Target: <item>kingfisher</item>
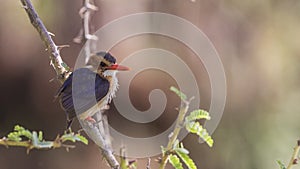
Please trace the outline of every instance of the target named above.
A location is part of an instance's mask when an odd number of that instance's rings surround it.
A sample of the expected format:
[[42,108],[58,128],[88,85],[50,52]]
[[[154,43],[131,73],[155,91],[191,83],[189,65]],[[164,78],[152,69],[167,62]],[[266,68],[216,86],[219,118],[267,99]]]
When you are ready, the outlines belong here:
[[56,97],[59,97],[59,101],[63,109],[66,113],[67,117],[67,129],[70,128],[73,120],[77,116],[81,120],[85,120],[95,122],[95,121],[92,117],[96,112],[105,110],[108,106],[112,99],[115,95],[118,88],[118,80],[116,74],[119,71],[126,71],[130,69],[126,66],[118,65],[114,56],[113,56],[108,52],[98,52],[90,57],[91,62],[89,63],[96,68],[92,70],[88,68],[80,68],[74,71],[65,81],[58,91]]

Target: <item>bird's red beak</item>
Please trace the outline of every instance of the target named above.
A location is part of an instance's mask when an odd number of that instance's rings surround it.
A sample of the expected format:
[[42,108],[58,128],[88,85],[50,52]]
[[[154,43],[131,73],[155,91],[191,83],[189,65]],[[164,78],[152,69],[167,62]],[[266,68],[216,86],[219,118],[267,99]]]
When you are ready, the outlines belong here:
[[130,70],[128,67],[116,64],[114,64],[108,67],[105,68],[108,70],[115,70],[122,71],[126,71]]

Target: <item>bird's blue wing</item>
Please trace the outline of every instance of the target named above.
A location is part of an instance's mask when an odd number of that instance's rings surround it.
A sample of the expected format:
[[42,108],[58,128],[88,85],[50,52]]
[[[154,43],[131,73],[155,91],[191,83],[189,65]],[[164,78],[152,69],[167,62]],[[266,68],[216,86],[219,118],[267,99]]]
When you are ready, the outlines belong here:
[[[63,108],[67,114],[69,119],[75,118],[76,114],[79,114],[84,112],[95,105],[99,101],[107,95],[109,88],[109,81],[95,73],[85,68],[81,68],[74,71],[61,87],[58,93],[59,98],[60,96],[60,101]],[[75,110],[76,107],[76,112]]]

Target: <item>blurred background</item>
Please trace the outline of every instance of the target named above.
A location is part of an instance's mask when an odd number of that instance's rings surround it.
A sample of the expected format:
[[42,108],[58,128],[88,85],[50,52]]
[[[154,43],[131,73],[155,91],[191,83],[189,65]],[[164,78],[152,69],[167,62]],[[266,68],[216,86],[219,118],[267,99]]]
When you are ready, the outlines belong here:
[[[287,164],[297,140],[300,136],[300,110],[299,106],[300,94],[300,46],[300,1],[294,0],[285,1],[271,0],[260,1],[216,0],[198,0],[194,2],[186,0],[96,0],[94,4],[100,8],[92,17],[93,31],[113,20],[125,15],[141,12],[164,12],[179,16],[193,23],[204,32],[215,46],[223,62],[227,79],[227,101],[222,120],[213,135],[215,143],[213,148],[209,148],[206,144],[198,144],[195,136],[189,136],[184,139],[184,143],[198,167],[211,169],[228,168],[232,169],[277,168],[276,160],[280,159]],[[49,64],[48,55],[38,34],[31,24],[19,1],[1,1],[0,32],[0,75],[1,79],[0,88],[0,137],[4,136],[13,129],[15,124],[19,124],[33,130],[43,130],[45,139],[54,139],[58,133],[63,133],[65,126],[65,115],[58,102],[53,99],[60,85],[57,81],[48,82],[55,77],[55,72]],[[28,156],[24,148],[10,148],[0,147],[0,169],[22,169],[26,168],[61,169],[69,168],[76,169],[85,169],[108,168],[95,145],[91,141],[88,147],[78,143],[76,148],[67,153],[64,149],[44,151],[33,150]],[[35,0],[34,4],[37,10],[49,31],[55,34],[54,40],[57,45],[71,45],[61,51],[62,58],[72,68],[83,45],[71,42],[77,35],[81,27],[81,20],[78,13],[83,1]],[[186,61],[197,76],[201,95],[201,108],[208,109],[210,104],[210,88],[207,74],[203,65],[198,62],[194,63],[196,56],[182,44],[166,37],[154,36],[150,37],[142,36],[128,39],[116,45],[111,51],[120,61],[134,51],[148,47],[162,48],[173,52]],[[169,85],[176,85],[175,81],[165,73],[150,70],[141,73],[133,80],[130,90],[130,97],[133,105],[140,110],[147,110],[149,106],[148,96],[150,91],[158,87],[168,93]],[[128,133],[132,136],[138,136],[142,137],[156,134],[164,130],[174,121],[176,114],[174,107],[178,106],[179,100],[173,95],[168,102],[167,108],[164,115],[147,126],[148,132]],[[109,122],[117,128],[126,130],[139,125],[124,121],[120,122],[120,118],[113,105],[108,114]],[[138,168],[145,168],[147,159],[138,159]],[[153,158],[152,163],[154,169],[158,167]]]

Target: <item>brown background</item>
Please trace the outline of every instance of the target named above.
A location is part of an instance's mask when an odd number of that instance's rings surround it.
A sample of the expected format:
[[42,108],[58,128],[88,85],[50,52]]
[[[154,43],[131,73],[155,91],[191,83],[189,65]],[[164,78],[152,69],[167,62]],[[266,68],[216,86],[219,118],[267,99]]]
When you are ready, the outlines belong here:
[[[198,144],[195,137],[189,136],[184,141],[187,148],[191,150],[191,155],[199,168],[208,168],[212,169],[227,168],[236,169],[277,168],[276,160],[280,159],[287,163],[296,140],[299,139],[300,119],[299,101],[300,97],[300,68],[298,64],[300,60],[300,36],[299,32],[300,24],[300,2],[296,0],[285,1],[269,0],[262,1],[214,0],[197,0],[193,2],[186,0],[114,0],[108,1],[100,0],[95,2],[99,9],[91,21],[96,29],[117,18],[131,13],[150,11],[171,13],[191,21],[205,33],[215,46],[223,62],[227,79],[228,92],[226,108],[220,124],[213,135],[215,142],[214,148],[209,148],[204,144]],[[1,1],[0,30],[0,75],[1,79],[0,88],[0,137],[4,136],[12,129],[15,124],[20,124],[30,129],[43,130],[47,139],[54,139],[57,133],[61,133],[65,126],[65,116],[58,103],[52,100],[59,86],[58,82],[48,83],[56,75],[49,65],[49,60],[42,43],[37,33],[31,25],[19,1]],[[46,151],[33,151],[27,156],[24,148],[10,148],[0,147],[0,169],[22,169],[27,168],[42,169],[64,169],[68,168],[77,169],[95,169],[105,165],[95,145],[91,142],[87,147],[77,143],[77,148],[67,152],[63,149]],[[54,38],[57,45],[68,44],[72,46],[61,51],[63,58],[72,68],[82,46],[71,42],[81,28],[81,21],[78,12],[82,3],[81,1],[73,1],[45,0],[33,2],[36,8],[48,29],[56,35]],[[159,87],[167,92],[168,86],[174,84],[172,78],[165,74],[153,71],[146,71],[136,77],[131,88],[130,95],[133,103],[138,109],[143,110],[149,108],[148,96],[149,90]],[[148,37],[134,37],[117,45],[112,51],[120,61],[133,51],[145,47],[161,47],[183,56],[192,55],[183,45],[164,37],[152,37],[152,43],[140,45]],[[185,60],[190,64],[194,72],[198,72],[201,89],[202,108],[209,108],[210,91],[203,65],[193,65],[193,57],[189,57]],[[163,130],[175,116],[166,116],[154,123],[156,130],[150,130],[149,134]],[[116,113],[112,107],[110,121],[117,127],[128,129],[136,124],[124,123],[116,123]],[[137,168],[145,168],[145,160],[139,159]],[[176,113],[173,108],[179,102],[175,100],[169,107],[169,111]],[[129,134],[141,136],[142,132],[133,133]],[[152,160],[153,168],[157,167],[156,163]],[[153,82],[145,84],[145,80]]]

